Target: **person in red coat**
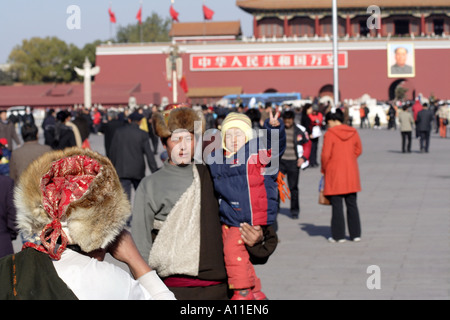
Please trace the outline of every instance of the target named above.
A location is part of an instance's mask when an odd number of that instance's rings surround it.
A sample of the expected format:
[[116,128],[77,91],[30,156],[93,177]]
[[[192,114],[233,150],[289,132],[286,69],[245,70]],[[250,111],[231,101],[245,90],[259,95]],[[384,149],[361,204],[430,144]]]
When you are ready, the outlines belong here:
[[351,241],[360,241],[361,233],[361,227],[357,202],[357,192],[361,191],[359,171],[357,159],[362,154],[362,144],[357,130],[352,127],[343,124],[344,114],[339,108],[334,112],[329,112],[326,116],[326,121],[329,128],[324,136],[321,158],[321,171],[324,176],[324,195],[329,198],[332,208],[331,231],[332,235],[328,240],[331,242],[345,242],[345,223],[343,205],[343,200],[345,200],[347,211],[347,222]]

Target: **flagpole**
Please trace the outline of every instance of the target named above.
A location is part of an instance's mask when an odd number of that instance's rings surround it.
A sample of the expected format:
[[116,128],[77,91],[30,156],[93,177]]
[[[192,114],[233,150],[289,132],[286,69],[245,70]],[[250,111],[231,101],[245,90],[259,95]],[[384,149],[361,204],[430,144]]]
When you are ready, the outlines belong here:
[[[203,15],[203,21],[204,19],[203,28],[203,40],[205,44],[206,42],[206,18],[204,12]],[[205,0],[203,0],[203,5],[205,5]]]
[[140,31],[140,39],[142,45],[143,42],[143,37],[142,22],[141,23],[142,19],[142,15],[143,1],[141,0],[140,2],[141,18],[140,23],[139,21]]
[[339,98],[339,80],[338,69],[339,65],[338,56],[338,41],[337,18],[337,0],[333,0],[332,5],[332,14],[333,36],[333,63],[334,83],[333,87],[334,91],[334,108],[338,108]]
[[[111,16],[109,19],[109,38],[111,41],[112,37],[112,27]],[[112,3],[112,2],[110,2],[110,9],[111,11]]]

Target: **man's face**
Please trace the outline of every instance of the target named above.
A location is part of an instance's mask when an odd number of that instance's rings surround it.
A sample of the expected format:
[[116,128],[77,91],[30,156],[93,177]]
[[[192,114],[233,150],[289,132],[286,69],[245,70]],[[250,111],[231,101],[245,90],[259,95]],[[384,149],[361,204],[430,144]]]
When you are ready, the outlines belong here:
[[0,118],[2,121],[6,121],[7,117],[7,113],[5,112],[1,112],[0,114]]
[[396,50],[395,57],[395,58],[397,65],[402,66],[403,66],[406,64],[407,56],[407,52],[405,48],[399,48]]
[[194,155],[194,148],[195,146],[194,135],[186,130],[176,130],[167,141],[166,149],[168,154],[170,163],[176,165],[187,165],[191,163]]
[[237,152],[241,147],[245,145],[246,141],[246,136],[244,132],[240,129],[236,128],[229,128],[225,133],[225,145],[228,150],[232,152]]
[[294,119],[292,118],[287,118],[283,119],[283,120],[286,128],[288,129],[292,127],[294,123]]

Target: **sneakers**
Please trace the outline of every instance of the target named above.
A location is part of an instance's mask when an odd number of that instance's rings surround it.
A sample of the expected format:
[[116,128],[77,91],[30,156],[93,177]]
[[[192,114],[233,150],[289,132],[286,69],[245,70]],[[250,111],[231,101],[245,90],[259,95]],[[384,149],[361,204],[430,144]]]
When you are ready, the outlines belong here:
[[244,290],[235,290],[231,300],[268,300],[267,296],[261,291],[255,291],[257,292],[250,290],[246,289]]
[[235,290],[231,300],[255,300],[255,296],[254,296],[252,291],[248,289],[244,289],[246,290]]
[[330,237],[328,238],[328,242],[333,243],[342,243],[346,242],[346,239],[342,239],[336,240],[334,238]]
[[354,242],[360,242],[361,240],[361,238],[360,237],[356,237],[351,240]]

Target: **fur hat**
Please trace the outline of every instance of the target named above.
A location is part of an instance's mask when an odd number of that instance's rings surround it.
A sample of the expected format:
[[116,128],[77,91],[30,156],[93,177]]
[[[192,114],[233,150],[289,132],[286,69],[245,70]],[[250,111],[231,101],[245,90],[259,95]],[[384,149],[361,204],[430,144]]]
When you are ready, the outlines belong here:
[[123,190],[114,167],[108,158],[90,150],[77,148],[71,148],[60,151],[48,152],[31,163],[21,176],[14,192],[14,199],[17,210],[17,224],[26,239],[32,241],[36,235],[40,235],[41,246],[30,244],[33,248],[48,253],[53,259],[58,259],[65,247],[64,242],[61,251],[55,254],[55,246],[48,243],[49,239],[56,242],[59,237],[65,242],[78,245],[84,252],[88,252],[105,247],[114,240],[124,227],[131,212],[130,204],[126,195]]
[[170,110],[166,110],[161,113],[156,113],[152,115],[153,126],[155,130],[156,135],[162,138],[166,138],[170,137],[175,130],[180,129],[185,129],[194,134],[195,122],[200,121],[202,122],[202,134],[204,133],[206,124],[205,119],[201,110],[196,111],[191,108],[183,106],[179,107],[175,107]]

